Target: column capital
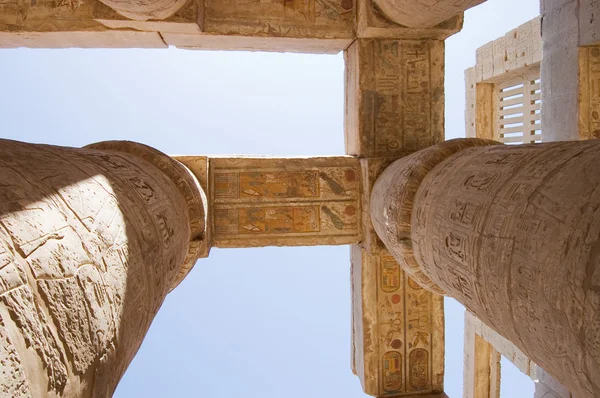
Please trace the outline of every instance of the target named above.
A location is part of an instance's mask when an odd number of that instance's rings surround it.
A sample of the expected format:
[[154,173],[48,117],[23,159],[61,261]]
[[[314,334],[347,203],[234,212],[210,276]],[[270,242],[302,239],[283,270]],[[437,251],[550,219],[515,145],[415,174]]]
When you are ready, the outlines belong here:
[[451,140],[432,146],[402,158],[396,161],[386,168],[376,181],[371,194],[370,209],[371,219],[375,230],[393,256],[397,259],[404,271],[413,279],[423,287],[435,293],[444,294],[443,290],[434,283],[421,269],[415,258],[411,237],[411,223],[417,215],[413,215],[413,206],[416,195],[421,183],[429,172],[436,166],[451,156],[469,147],[492,145],[499,145],[500,143],[484,139],[469,138]]
[[169,156],[149,146],[140,143],[129,141],[104,141],[85,146],[86,149],[90,149],[125,153],[143,159],[156,167],[175,184],[186,202],[190,228],[190,237],[186,257],[171,288],[172,291],[190,272],[198,258],[207,256],[205,252],[209,250],[208,243],[205,237],[207,206],[207,199],[205,193],[194,174],[183,164]]

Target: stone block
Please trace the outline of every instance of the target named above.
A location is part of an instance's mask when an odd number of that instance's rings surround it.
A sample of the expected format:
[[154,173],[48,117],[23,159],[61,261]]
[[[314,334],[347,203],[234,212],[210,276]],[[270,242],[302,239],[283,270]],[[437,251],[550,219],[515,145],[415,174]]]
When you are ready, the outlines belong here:
[[354,0],[335,0],[324,2],[313,0],[294,0],[282,2],[277,0],[266,0],[259,2],[244,0],[204,0],[201,9],[199,23],[202,31],[212,35],[235,36],[306,38],[325,39],[350,39],[355,37],[354,29],[355,7]]
[[407,151],[413,151],[444,140],[444,42],[435,40],[358,39],[345,51],[346,69],[346,95],[345,128],[346,154],[362,157],[398,156]]
[[321,158],[209,158],[209,180],[208,199],[211,210],[212,245],[217,247],[304,246],[342,244],[357,244],[361,239],[360,168],[358,159],[347,157],[325,157]]

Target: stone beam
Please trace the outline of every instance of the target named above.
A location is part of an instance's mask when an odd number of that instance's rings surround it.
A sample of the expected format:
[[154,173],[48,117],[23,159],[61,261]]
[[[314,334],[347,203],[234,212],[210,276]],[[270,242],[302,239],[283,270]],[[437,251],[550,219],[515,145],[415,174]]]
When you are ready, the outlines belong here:
[[462,29],[463,15],[457,15],[430,29],[407,27],[390,21],[376,9],[371,0],[291,1],[266,0],[258,3],[245,0],[164,0],[152,2],[134,3],[119,0],[61,1],[42,0],[24,5],[18,0],[6,0],[0,7],[0,48],[24,47],[43,48],[65,48],[72,47],[95,48],[165,48],[172,46],[188,49],[269,51],[315,53],[338,53],[346,49],[357,38],[432,39],[442,40]]
[[318,245],[352,244],[361,241],[361,204],[360,165],[358,159],[349,157],[281,158],[253,158],[241,157],[231,158],[183,156],[176,158],[188,167],[205,187],[208,196],[210,243],[215,247],[307,246]]
[[542,61],[542,100],[543,104],[542,121],[542,129],[545,139],[550,141],[600,138],[600,28],[593,15],[600,15],[600,2],[593,0],[574,0],[566,1],[548,0],[541,2],[543,22],[542,27],[544,57]]
[[480,139],[451,140],[395,161],[379,178],[373,189],[370,206],[373,223],[379,236],[407,273],[414,273],[414,265],[440,289],[456,299],[488,325],[512,342],[529,357],[551,374],[578,397],[591,397],[600,395],[600,381],[597,377],[600,371],[599,319],[600,298],[598,285],[600,270],[597,253],[600,246],[600,174],[596,171],[600,158],[600,140],[548,143],[532,145],[506,146]]
[[103,142],[80,149],[31,144],[0,140],[0,315],[0,395],[7,397],[92,397],[107,397],[112,395],[120,379],[139,348],[152,321],[168,292],[182,280],[198,258],[204,243],[205,215],[203,193],[193,175],[180,163],[151,148],[131,142]]
[[388,19],[398,24],[414,28],[431,28],[457,15],[462,14],[465,10],[482,3],[487,0],[438,0],[434,2],[427,0],[374,0],[375,4]]
[[113,47],[140,47],[163,48],[170,46],[198,49],[284,51],[324,53],[337,53],[347,48],[355,36],[355,6],[353,0],[337,0],[325,2],[296,0],[284,3],[274,0],[257,3],[243,0],[190,0],[182,2],[173,0],[151,3],[157,10],[148,9],[149,4],[130,3],[113,0],[81,2],[40,0],[24,6],[17,0],[7,0],[0,9],[0,48],[21,47],[42,47],[53,48],[76,47],[98,48]]

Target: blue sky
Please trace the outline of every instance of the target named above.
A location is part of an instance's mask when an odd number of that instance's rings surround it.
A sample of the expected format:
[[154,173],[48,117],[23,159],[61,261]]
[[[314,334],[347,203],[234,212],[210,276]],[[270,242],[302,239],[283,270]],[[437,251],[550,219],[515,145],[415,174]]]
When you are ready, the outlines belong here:
[[[334,56],[237,52],[211,52],[176,50],[0,50],[0,103],[1,137],[49,144],[79,146],[102,140],[125,139],[143,142],[170,154],[343,155],[343,55]],[[297,398],[364,397],[358,380],[350,371],[350,320],[349,247],[333,247],[237,249],[213,249],[209,258],[200,260],[185,281],[167,297],[142,346],[118,388],[115,397],[226,397]],[[538,0],[492,0],[466,13],[465,30],[446,41],[446,138],[464,137],[464,69],[475,64],[475,49],[539,14]],[[451,398],[462,397],[463,309],[455,301],[446,299],[446,391]],[[502,397],[532,397],[533,383],[512,366],[503,366]]]

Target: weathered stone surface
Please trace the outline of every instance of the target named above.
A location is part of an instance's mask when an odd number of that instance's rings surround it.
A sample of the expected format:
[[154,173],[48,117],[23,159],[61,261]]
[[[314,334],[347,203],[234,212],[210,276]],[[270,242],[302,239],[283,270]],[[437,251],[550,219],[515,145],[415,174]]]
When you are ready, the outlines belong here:
[[402,39],[417,39],[421,40],[428,39],[443,40],[456,33],[462,29],[464,18],[463,14],[461,13],[431,28],[425,28],[421,27],[413,28],[398,24],[390,20],[379,11],[372,0],[357,0],[357,5],[356,36],[359,38],[379,38]]
[[409,235],[402,239],[409,240],[419,269],[437,285],[462,303],[482,320],[511,341],[529,357],[564,384],[575,396],[592,397],[600,393],[597,376],[600,372],[600,319],[597,315],[600,311],[598,248],[600,244],[600,176],[597,165],[600,160],[600,140],[532,145],[471,147],[449,154],[434,166],[418,159],[431,151],[442,151],[446,147],[469,141],[459,140],[416,153],[391,165],[377,181],[372,195],[371,212],[378,234],[403,267],[410,271],[403,259],[398,231],[405,231],[406,219],[398,210],[410,202],[403,200],[401,187],[408,186],[409,170],[423,170],[418,182],[409,186],[416,193],[411,202]]
[[444,140],[444,42],[434,40],[357,39],[345,53],[346,67],[346,102],[345,129],[346,153],[362,157],[400,156],[403,152],[417,150]]
[[432,2],[428,0],[374,0],[375,3],[386,17],[398,24],[414,28],[431,28],[459,14],[468,9],[484,2],[486,0],[439,0]]
[[295,0],[283,2],[275,0],[256,2],[245,0],[212,0],[204,2],[202,7],[200,24],[202,31],[211,34],[229,36],[277,37],[333,39],[350,39],[354,37],[354,27],[355,7],[354,0],[336,0],[325,2],[313,0]]
[[209,158],[209,199],[212,223],[212,245],[216,247],[257,247],[261,246],[343,244],[357,243],[361,240],[360,169],[358,160],[350,157],[298,158]]
[[543,42],[544,56],[542,62],[541,76],[543,111],[541,117],[541,125],[545,141],[571,140],[600,138],[600,86],[597,81],[600,77],[600,46],[597,42],[598,24],[593,22],[595,15],[600,15],[600,2],[593,0],[577,0],[563,1],[549,0],[542,6],[543,20]]
[[[356,40],[346,53],[346,153],[360,156],[362,190],[362,242],[351,247],[353,319],[353,371],[357,374],[366,393],[376,396],[414,396],[418,394],[443,391],[444,361],[444,329],[443,298],[424,289],[407,277],[376,235],[368,211],[372,187],[380,173],[392,162],[399,157],[443,139],[443,96],[435,96],[443,86],[443,43],[438,41],[418,40],[400,40],[394,38],[377,40]],[[391,25],[388,21],[378,26],[388,26],[380,32],[396,32],[402,36],[418,30]],[[384,21],[374,12],[360,15],[366,8],[359,8],[359,36],[361,23],[365,17],[372,17],[371,22]],[[433,98],[433,109],[428,108]]]
[[577,16],[578,0],[568,1],[559,6],[555,0],[542,2],[542,10],[543,22],[542,26],[543,48],[543,54],[541,78],[543,110],[541,120],[543,134],[546,141],[575,140],[579,139],[579,79],[578,75],[579,63],[578,33],[579,25]]
[[510,341],[499,334],[466,310],[466,318],[469,318],[473,328],[473,332],[482,338],[504,357],[510,361],[523,373],[535,379],[536,378],[535,373],[537,365]]
[[123,47],[162,48],[173,46],[189,49],[271,51],[286,51],[316,53],[338,53],[347,48],[355,37],[355,6],[352,0],[338,0],[334,2],[304,1],[290,2],[268,1],[259,3],[242,0],[187,1],[183,0],[144,0],[135,2],[116,0],[81,2],[56,2],[44,0],[23,6],[18,0],[5,0],[0,6],[0,48],[22,47],[51,48],[81,47],[88,48],[118,48]]
[[568,390],[549,374],[542,369],[537,366],[536,372],[537,378],[535,388],[534,398],[572,398],[572,396]]
[[358,245],[353,245],[351,249],[352,278],[353,328],[353,355],[354,369],[360,380],[366,393],[375,396],[391,395],[396,396],[411,396],[416,393],[443,392],[444,356],[444,330],[443,297],[425,290],[405,275],[396,261],[385,249],[376,254],[370,254]]
[[301,53],[326,54],[337,54],[345,49],[352,43],[352,39],[321,39],[305,38],[283,37],[259,36],[235,36],[213,35],[193,33],[181,33],[161,32],[162,39],[170,46],[175,46],[182,49],[193,50],[221,50],[244,51],[282,52]]
[[0,147],[0,324],[0,390],[3,396],[110,396],[141,343],[154,315],[171,288],[179,282],[193,264],[198,240],[202,241],[204,229],[204,206],[197,183],[184,166],[162,154],[139,144],[124,142],[111,142],[96,144],[86,149],[63,148],[2,140]]
[[465,124],[467,137],[498,140],[502,142],[521,143],[538,142],[542,140],[540,121],[541,98],[540,65],[542,58],[541,18],[537,17],[513,30],[501,37],[477,49],[476,56],[476,65],[465,70],[466,98]]
[[501,375],[500,360],[501,354],[477,331],[476,322],[482,322],[465,310],[464,339],[464,356],[463,379],[463,398],[500,398],[500,379]]
[[475,79],[475,83],[491,83],[509,79],[520,74],[526,73],[538,67],[542,59],[542,50],[541,17],[537,17],[521,25],[517,28],[510,31],[503,36],[478,48],[476,52]]
[[414,211],[415,197],[422,181],[432,169],[442,162],[448,157],[471,146],[493,145],[497,143],[492,141],[473,139],[448,141],[417,152],[398,160],[388,167],[378,179],[371,193],[370,213],[373,226],[389,251],[398,261],[404,271],[419,284],[433,292],[440,294],[445,293],[422,270],[422,266],[417,263],[411,239],[412,225],[411,221]]

